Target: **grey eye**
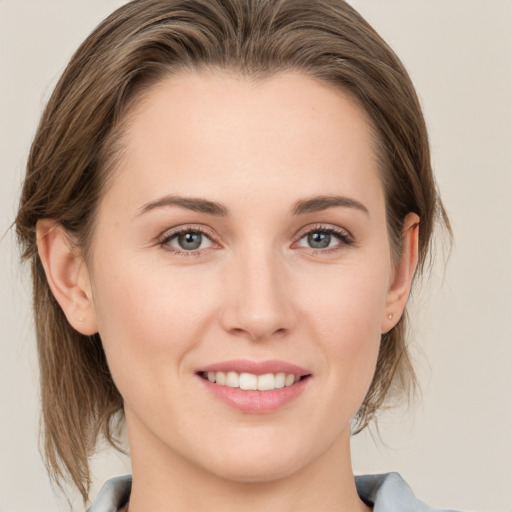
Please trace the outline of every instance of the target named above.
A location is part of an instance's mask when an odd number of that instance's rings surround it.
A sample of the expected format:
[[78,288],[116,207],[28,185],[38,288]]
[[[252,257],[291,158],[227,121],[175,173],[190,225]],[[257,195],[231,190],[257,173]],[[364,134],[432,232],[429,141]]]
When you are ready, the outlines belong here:
[[331,234],[324,232],[316,231],[308,234],[307,237],[307,242],[311,248],[319,249],[329,247],[331,243]]
[[312,229],[301,237],[299,241],[298,246],[316,250],[331,249],[339,248],[340,249],[347,247],[353,244],[353,241],[349,234],[340,228],[322,227]]
[[208,235],[207,235],[200,230],[186,229],[170,235],[161,242],[161,245],[166,247],[168,249],[177,253],[182,252],[191,252],[204,249],[211,247],[213,243]]
[[188,250],[195,250],[201,247],[203,236],[203,234],[199,232],[192,232],[188,231],[177,236],[177,241],[181,249]]

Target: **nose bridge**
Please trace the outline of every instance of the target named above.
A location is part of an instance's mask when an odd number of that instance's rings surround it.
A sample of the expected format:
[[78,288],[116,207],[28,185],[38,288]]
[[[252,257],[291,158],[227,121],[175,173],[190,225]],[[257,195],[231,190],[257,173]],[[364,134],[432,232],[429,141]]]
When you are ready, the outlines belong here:
[[285,264],[278,251],[269,244],[251,244],[244,250],[233,256],[232,268],[229,276],[230,284],[230,295],[227,301],[224,318],[225,328],[234,333],[244,334],[252,339],[263,339],[277,333],[283,333],[291,328],[294,316],[290,293],[290,283],[287,279]]

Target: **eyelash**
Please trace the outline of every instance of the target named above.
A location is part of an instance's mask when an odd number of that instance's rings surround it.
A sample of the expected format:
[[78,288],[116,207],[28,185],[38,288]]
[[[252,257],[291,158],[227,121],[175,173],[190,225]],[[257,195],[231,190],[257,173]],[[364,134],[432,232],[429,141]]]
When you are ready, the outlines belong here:
[[206,249],[200,250],[181,251],[169,245],[171,240],[183,234],[190,233],[199,233],[202,235],[206,235],[214,245],[213,236],[213,232],[204,228],[191,226],[186,226],[173,232],[167,232],[159,239],[158,244],[165,250],[181,257],[199,257]]
[[331,235],[333,235],[340,240],[339,244],[334,246],[321,249],[307,248],[311,254],[328,254],[342,250],[353,245],[355,241],[349,232],[343,229],[336,227],[328,227],[321,225],[316,225],[300,233],[298,240],[299,241],[310,234],[315,233],[321,233]]
[[[355,243],[354,239],[347,231],[340,228],[318,225],[301,232],[297,241],[301,240],[305,237],[312,233],[320,233],[333,235],[340,240],[340,244],[334,246],[321,249],[317,249],[304,247],[312,254],[327,254],[341,250],[351,246]],[[206,249],[199,250],[181,251],[169,245],[171,240],[183,234],[190,233],[198,233],[207,236],[213,244],[217,244],[213,240],[213,233],[202,227],[187,226],[176,231],[167,232],[159,239],[158,244],[165,250],[181,257],[199,257]]]

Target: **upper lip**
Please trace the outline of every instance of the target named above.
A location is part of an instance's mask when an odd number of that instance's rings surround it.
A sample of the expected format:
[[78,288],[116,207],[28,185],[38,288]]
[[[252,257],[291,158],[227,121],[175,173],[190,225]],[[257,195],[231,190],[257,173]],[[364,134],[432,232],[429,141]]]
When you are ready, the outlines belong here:
[[297,377],[301,377],[312,373],[297,365],[287,362],[279,360],[275,360],[255,361],[238,359],[240,360],[229,360],[211,364],[200,368],[197,373],[210,372],[226,372],[233,371],[239,373],[250,373],[256,375],[262,375],[272,373],[278,373],[293,374]]

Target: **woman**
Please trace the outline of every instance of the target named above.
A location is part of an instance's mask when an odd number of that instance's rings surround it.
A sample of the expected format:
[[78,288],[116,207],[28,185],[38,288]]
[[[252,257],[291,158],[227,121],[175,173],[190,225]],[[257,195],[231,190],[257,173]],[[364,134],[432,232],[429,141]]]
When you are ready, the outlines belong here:
[[350,460],[350,435],[366,427],[394,391],[406,395],[415,383],[405,344],[405,308],[414,276],[423,272],[435,222],[447,223],[432,174],[426,129],[414,89],[397,56],[353,9],[342,1],[140,0],[121,7],[94,31],[75,54],[49,101],[32,147],[17,222],[18,234],[33,272],[47,462],[56,479],[68,474],[87,502],[90,479],[88,461],[101,435],[115,445],[119,427],[126,422],[134,478],[110,481],[92,506],[91,511],[200,510],[427,510],[396,474],[354,478]]

